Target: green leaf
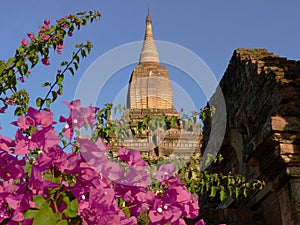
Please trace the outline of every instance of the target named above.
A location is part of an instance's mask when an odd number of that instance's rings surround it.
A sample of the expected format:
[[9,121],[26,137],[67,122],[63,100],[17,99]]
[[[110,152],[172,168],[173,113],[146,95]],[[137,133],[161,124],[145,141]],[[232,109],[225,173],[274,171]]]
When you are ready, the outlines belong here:
[[87,41],[87,46],[88,54],[90,54],[90,52],[93,47],[92,43],[89,41]]
[[43,207],[41,206],[47,202],[42,196],[39,196],[37,195],[33,197],[33,202],[35,202],[36,206],[37,209],[41,209],[39,208]]
[[80,57],[78,55],[77,53],[75,58],[77,63],[79,64],[80,60]]
[[25,112],[24,111],[22,107],[17,107],[14,112],[15,117],[16,116],[21,115]]
[[75,69],[78,70],[78,66],[79,67],[77,62],[73,62]]
[[216,195],[217,187],[213,186],[211,188],[211,192],[209,197],[214,198]]
[[240,192],[240,188],[238,187],[236,187],[235,190],[235,196],[237,200]]
[[5,64],[3,64],[0,60],[0,74],[2,74],[2,73],[5,68]]
[[39,98],[36,99],[36,103],[37,107],[41,107],[43,105],[44,101],[43,99],[39,97]]
[[76,217],[78,214],[78,203],[77,199],[72,200],[68,205],[67,203],[68,207],[67,206],[66,210],[64,210],[64,214],[68,217]]
[[55,225],[68,225],[68,221],[66,220],[62,220],[60,221]]
[[248,193],[248,189],[246,187],[243,191],[243,194],[245,198],[247,197]]
[[71,67],[68,68],[68,69],[71,73],[74,77],[74,69]]
[[51,83],[50,82],[46,82],[41,85],[42,87],[51,86]]
[[57,92],[53,91],[51,92],[52,94],[52,102],[54,102],[57,98],[58,95]]
[[59,94],[62,95],[63,91],[63,87],[60,83],[59,85]]
[[67,144],[67,141],[64,139],[62,139],[63,145],[65,148]]
[[81,136],[81,134],[80,130],[75,130],[76,136]]
[[32,172],[31,164],[27,161],[25,165],[24,167],[23,165],[23,169],[24,171],[28,176],[29,178],[31,175],[31,170]]
[[81,44],[77,44],[76,43],[75,48],[80,48],[84,45],[82,43]]
[[52,100],[49,98],[47,98],[46,101],[46,107],[49,108],[51,103],[52,103]]
[[59,177],[54,177],[52,173],[51,172],[47,172],[43,174],[43,178],[46,180],[59,184],[61,184],[61,178]]
[[126,217],[130,217],[130,211],[128,207],[124,207],[126,208],[122,208],[124,209],[122,210],[124,213]]
[[59,65],[64,66],[68,64],[68,62],[66,61],[64,61]]
[[83,59],[84,58],[88,55],[86,55],[86,52],[83,48],[81,51],[81,55]]
[[64,75],[62,74],[57,74],[56,77],[56,81],[58,84],[62,83],[62,82],[64,79]]
[[227,194],[224,189],[225,188],[221,188],[220,195],[220,200],[223,201],[226,199],[227,195]]
[[186,171],[186,168],[184,167],[180,170],[180,174],[185,175]]
[[29,209],[31,210],[26,211],[24,215],[25,217],[25,219],[32,218],[34,218],[37,214],[39,211],[40,210],[33,210]]
[[18,67],[18,68],[22,66],[24,64],[24,60],[22,59],[18,59],[18,61],[16,63],[16,67]]
[[44,224],[51,225],[56,225],[58,218],[59,220],[59,216],[58,214],[54,214],[52,210],[49,206],[48,204],[44,204],[38,212],[34,217],[33,225],[46,225]]
[[9,58],[6,64],[7,67],[10,67],[14,61],[16,59],[14,58]]
[[84,126],[87,131],[89,128],[89,123],[87,121]]

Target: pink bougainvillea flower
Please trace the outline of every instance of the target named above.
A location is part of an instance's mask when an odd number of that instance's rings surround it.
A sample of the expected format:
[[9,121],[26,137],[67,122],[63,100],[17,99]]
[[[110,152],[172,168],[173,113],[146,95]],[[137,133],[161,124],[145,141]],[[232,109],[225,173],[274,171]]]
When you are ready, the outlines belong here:
[[[124,222],[128,222],[123,212],[123,211],[118,208],[116,202],[114,198],[114,190],[111,188],[105,188],[101,187],[89,187],[89,197],[88,201],[80,201],[78,207],[78,212],[83,220],[84,224],[96,224],[103,225],[107,224],[116,225],[127,224],[120,221],[126,219]],[[135,224],[137,223],[132,223]]]
[[179,220],[174,222],[174,223],[171,224],[173,225],[186,225],[186,223],[181,217]]
[[25,131],[27,129],[31,126],[35,126],[35,122],[31,117],[27,116],[26,117],[21,115],[22,116],[19,116],[18,120],[11,123],[12,124],[16,126],[18,126],[23,130]]
[[27,129],[31,126],[41,126],[41,128],[45,128],[51,126],[56,123],[53,120],[53,113],[49,111],[45,110],[40,110],[42,111],[37,110],[32,107],[29,107],[27,116],[19,116],[18,121],[12,122],[13,125],[19,126],[22,130],[26,130]]
[[50,65],[50,61],[48,57],[42,59],[42,63],[47,66]]
[[50,25],[50,20],[49,19],[45,19],[44,22],[45,25],[48,26]]
[[21,77],[17,79],[22,83],[24,83],[24,81],[25,81],[23,77]]
[[206,224],[203,219],[202,219],[198,221],[194,224],[197,225],[205,225]]
[[58,44],[57,44],[56,48],[57,46],[57,53],[60,54],[62,53],[62,49],[66,48],[65,47],[64,45]]
[[107,146],[104,145],[103,142],[98,140],[96,143],[92,142],[88,137],[77,137],[76,140],[80,145],[81,153],[82,156],[85,160],[87,164],[97,172],[102,174],[104,177],[108,178],[108,175],[109,176],[113,178],[118,179],[123,176],[124,172],[120,167],[120,166],[115,164],[111,164],[108,159],[107,154]]
[[[30,208],[30,201],[32,198],[32,194],[26,190],[21,190],[25,188],[22,188],[18,187],[18,188],[15,193],[12,193],[5,198],[10,207],[15,210],[14,213],[14,215],[12,219],[14,221],[22,221],[24,218],[24,214],[21,212]],[[19,214],[21,213],[22,215]]]
[[175,171],[175,165],[172,163],[168,163],[170,164],[162,165],[160,166],[158,170],[156,175],[156,179],[159,181],[163,181],[168,179],[173,176],[173,175]]
[[126,185],[116,184],[115,187],[116,197],[122,198],[123,200],[128,202],[128,207],[132,216],[139,217],[140,213],[148,211],[149,208],[153,205],[155,197],[153,192],[151,191],[147,191],[147,187],[130,186]]
[[32,194],[44,196],[47,194],[47,190],[48,188],[57,187],[58,185],[58,184],[44,179],[42,175],[42,174],[37,167],[33,166],[32,165],[32,169],[31,176],[28,182],[28,188],[34,193]]
[[127,162],[129,165],[140,166],[148,166],[148,165],[145,161],[141,159],[139,151],[132,150],[128,150],[124,148],[120,148],[118,151],[119,158],[123,161]]
[[120,159],[128,164],[125,169],[127,172],[125,176],[120,180],[118,182],[125,185],[136,186],[140,186],[144,187],[149,185],[152,181],[150,175],[150,168],[148,164],[143,160],[140,157],[140,152],[138,151],[132,150],[128,150],[124,148],[120,148],[118,152],[119,157]]
[[78,173],[81,168],[80,169],[80,165],[83,161],[83,158],[82,160],[81,155],[74,153],[69,153],[64,155],[67,157],[61,157],[61,158],[54,161],[54,164],[57,169],[62,172],[66,174],[74,174]]
[[23,46],[27,46],[28,44],[28,40],[27,39],[23,39],[21,42],[21,43]]
[[120,179],[124,178],[125,172],[123,168],[121,167],[119,163],[115,162],[107,161],[102,167],[100,171],[97,170],[97,172],[99,172],[106,178],[114,182],[118,182]]
[[43,128],[45,128],[54,124],[56,123],[53,120],[53,113],[50,111],[46,110],[42,110],[40,111],[32,107],[29,107],[28,112],[28,116],[34,119],[36,125],[40,125]]
[[12,99],[6,97],[6,101],[8,105],[14,105],[15,103],[15,98],[14,100],[10,100]]
[[96,107],[94,107],[90,105],[91,106],[86,107],[82,107],[79,112],[80,116],[82,119],[84,123],[83,125],[87,122],[92,129],[92,127],[95,121],[96,117],[96,111],[100,109]]
[[[22,155],[26,154],[32,150],[37,149],[43,151],[48,152],[48,150],[54,146],[59,143],[59,140],[52,124],[54,124],[52,116],[52,112],[45,110],[39,111],[31,107],[30,107],[28,111],[28,115],[26,117],[20,116],[17,121],[12,123],[13,124],[20,127],[22,129],[18,129],[16,133],[15,138],[16,145],[14,151],[15,155]],[[30,126],[34,126],[37,128],[32,132],[31,136],[24,135],[22,131],[27,130]]]
[[5,111],[7,108],[7,106],[4,106],[0,108],[0,113],[5,113]]
[[51,36],[44,31],[48,31],[49,27],[49,26],[45,24],[44,26],[39,26],[39,31],[38,35],[44,39],[46,41],[48,41],[49,40]]
[[[48,127],[39,131],[41,134],[42,138],[44,138],[44,141],[42,142],[40,142],[39,138],[36,139],[38,144],[39,144],[39,149],[40,147],[43,151],[48,152],[48,150],[58,144],[60,140],[57,136],[57,134],[53,127]],[[35,137],[34,134],[33,137]],[[35,140],[34,138],[33,140]]]
[[70,109],[70,113],[68,118],[61,116],[59,119],[60,122],[67,122],[64,129],[63,128],[63,133],[66,138],[70,140],[72,137],[74,133],[74,128],[76,127],[80,128],[84,126],[87,122],[88,123],[92,129],[92,127],[96,119],[96,112],[99,108],[90,106],[86,107],[81,107],[81,103],[80,100],[74,100],[69,103],[68,102],[64,102],[69,108]]
[[25,137],[20,129],[18,129],[15,136],[16,144],[16,148],[15,146],[14,153],[17,155],[24,155],[28,153],[29,153],[30,149],[29,151],[29,141],[28,137]]
[[154,202],[153,208],[150,209],[149,213],[149,217],[152,223],[164,224],[170,222],[172,223],[178,221],[179,219],[182,215],[182,210],[180,206],[181,205],[176,202],[176,191],[174,190],[170,190],[169,194],[165,195],[161,198],[156,198]]
[[186,190],[184,185],[180,181],[178,177],[172,177],[166,180],[161,183],[162,186],[166,185],[169,187],[163,193],[159,193],[156,197],[153,207],[150,211],[149,215],[151,220],[153,224],[159,224],[162,219],[163,223],[172,222],[172,224],[180,224],[180,218],[185,217],[193,219],[197,217],[199,213],[198,198],[194,196]]
[[51,36],[47,34],[41,33],[40,31],[39,36],[41,37],[46,41],[48,41],[49,40]]
[[37,157],[36,160],[34,164],[38,169],[40,172],[44,172],[49,170],[49,169],[54,167],[54,162],[57,160],[66,160],[66,154],[60,146],[56,145],[47,152],[46,153],[44,152]]
[[31,32],[26,35],[29,37],[32,42],[34,38],[34,36],[33,32]]
[[67,123],[64,128],[63,131],[64,136],[68,139],[71,140],[72,137],[74,133],[74,128],[75,124],[82,123],[82,121],[78,121],[77,117],[78,118],[79,118],[78,113],[81,106],[80,100],[73,100],[75,101],[71,101],[70,104],[68,102],[64,101],[64,104],[67,105],[70,110],[70,113],[68,118],[63,117],[65,116],[60,116],[59,121],[60,122],[67,122]]
[[21,179],[25,177],[25,174],[23,168],[22,168],[25,164],[26,163],[24,159],[20,160],[15,157],[11,155],[6,152],[1,152],[0,155],[0,166],[1,164],[0,171],[0,176],[2,180],[6,181],[12,179],[16,180],[17,179]]
[[13,150],[12,149],[15,145],[14,141],[7,137],[2,137],[0,134],[0,150],[12,153]]

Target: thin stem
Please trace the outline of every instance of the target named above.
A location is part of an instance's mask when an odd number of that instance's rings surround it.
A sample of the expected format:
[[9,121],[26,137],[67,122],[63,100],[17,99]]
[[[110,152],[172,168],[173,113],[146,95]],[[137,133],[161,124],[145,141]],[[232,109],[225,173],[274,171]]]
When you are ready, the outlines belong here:
[[[70,66],[74,61],[76,57],[73,57],[79,54],[78,53],[86,46],[83,46],[79,48],[76,52],[74,56],[73,56],[71,61],[67,64],[65,68],[61,73],[61,75],[65,75],[64,74],[68,69]],[[39,106],[39,110],[41,110],[46,100],[49,96],[53,89],[58,83],[58,81],[57,79],[53,85],[52,84],[48,92],[44,98],[40,107]]]

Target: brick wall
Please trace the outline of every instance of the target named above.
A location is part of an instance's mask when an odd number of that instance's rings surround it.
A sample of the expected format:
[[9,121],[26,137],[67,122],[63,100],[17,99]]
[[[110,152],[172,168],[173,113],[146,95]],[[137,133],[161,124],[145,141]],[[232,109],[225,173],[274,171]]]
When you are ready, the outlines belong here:
[[[293,225],[300,224],[300,126],[300,61],[288,60],[273,54],[264,49],[238,49],[234,52],[227,69],[220,83],[226,104],[227,116],[227,130],[221,151],[224,155],[234,148],[235,153],[230,155],[225,163],[226,168],[237,170],[237,166],[232,166],[233,161],[238,163],[238,172],[249,178],[257,178],[266,180],[267,184],[265,189],[255,194],[251,198],[238,203],[233,202],[226,210],[236,207],[233,212],[238,213],[249,210],[262,216],[256,223],[261,223],[265,225]],[[245,222],[240,223],[229,220],[228,224],[249,224],[252,219],[249,213],[239,218]],[[215,99],[214,95],[211,102]]]

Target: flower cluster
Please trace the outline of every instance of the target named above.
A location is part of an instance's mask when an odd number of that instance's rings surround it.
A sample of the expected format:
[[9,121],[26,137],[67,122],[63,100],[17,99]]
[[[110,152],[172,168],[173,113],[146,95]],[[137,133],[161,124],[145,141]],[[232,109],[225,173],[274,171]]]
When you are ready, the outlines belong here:
[[[153,187],[148,164],[140,158],[139,151],[129,150],[122,147],[119,151],[119,161],[113,161],[108,155],[109,148],[99,138],[95,143],[87,137],[77,137],[73,140],[74,128],[80,128],[86,124],[94,125],[96,108],[91,106],[81,107],[80,100],[66,103],[70,110],[69,118],[61,117],[60,122],[67,124],[63,129],[63,135],[82,153],[66,151],[60,145],[60,138],[54,128],[53,113],[47,110],[40,111],[30,107],[26,116],[19,116],[17,121],[11,123],[18,127],[14,140],[0,135],[0,191],[0,223],[8,221],[10,225],[21,221],[24,224],[31,224],[34,220],[38,220],[38,213],[32,213],[39,211],[51,213],[56,222],[65,220],[68,222],[76,220],[85,224],[122,224],[126,225],[137,224],[137,219],[143,213],[147,213],[152,225],[156,225],[168,223],[174,224],[185,224],[183,218],[197,218],[199,209],[197,197],[189,193],[174,173],[174,168],[172,164],[164,165],[157,169],[155,175],[159,184],[155,189]],[[46,201],[41,204],[41,197]],[[125,213],[128,208],[129,214]]]

